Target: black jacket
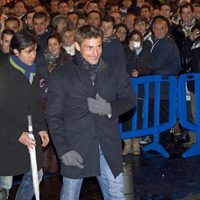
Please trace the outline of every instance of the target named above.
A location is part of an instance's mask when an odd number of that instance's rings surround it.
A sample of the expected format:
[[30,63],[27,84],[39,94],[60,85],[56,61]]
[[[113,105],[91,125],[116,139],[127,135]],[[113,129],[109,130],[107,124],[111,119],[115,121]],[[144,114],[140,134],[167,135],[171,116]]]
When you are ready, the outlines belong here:
[[[118,63],[111,62],[100,72],[96,75],[95,85],[92,84],[89,74],[79,63],[76,56],[68,61],[61,67],[52,73],[49,80],[48,102],[47,109],[47,118],[51,136],[59,157],[71,150],[75,150],[81,154],[83,161],[84,169],[80,169],[76,167],[68,167],[61,163],[61,175],[71,178],[80,178],[100,175],[99,150],[99,143],[103,153],[114,175],[117,176],[122,170],[122,163],[121,140],[118,128],[118,116],[134,107],[135,103],[135,98],[129,77],[124,67],[118,66]],[[91,113],[88,108],[87,99],[89,97],[95,98],[97,93],[109,102],[111,103],[112,117],[110,118]]]
[[39,80],[37,74],[34,78],[32,85],[30,85],[29,81],[20,71],[13,68],[7,60],[0,69],[0,176],[15,175],[21,174],[30,171],[30,165],[29,152],[27,147],[19,142],[18,140],[21,135],[23,131],[28,131],[27,115],[32,114],[33,128],[36,141],[37,158],[38,164],[38,168],[42,168],[42,164],[41,143],[39,137],[38,132],[43,130],[47,130],[46,127],[42,110],[41,106],[39,84]]

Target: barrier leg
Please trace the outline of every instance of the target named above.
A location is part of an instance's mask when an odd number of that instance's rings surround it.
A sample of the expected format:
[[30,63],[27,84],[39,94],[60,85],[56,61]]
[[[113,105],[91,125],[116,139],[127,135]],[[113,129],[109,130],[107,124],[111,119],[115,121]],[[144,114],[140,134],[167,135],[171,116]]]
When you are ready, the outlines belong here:
[[200,132],[197,132],[196,137],[196,143],[190,147],[187,151],[182,154],[183,159],[184,158],[193,156],[198,155],[200,154]]
[[125,199],[128,200],[133,200],[135,199],[134,195],[135,197],[134,192],[134,186],[133,175],[132,171],[133,171],[132,163],[123,163],[123,168],[124,184],[124,191]]
[[168,152],[160,145],[159,141],[159,137],[160,133],[158,135],[157,133],[153,135],[153,142],[150,144],[144,147],[143,150],[146,151],[152,150],[156,151],[162,155],[164,157],[168,158],[170,156]]

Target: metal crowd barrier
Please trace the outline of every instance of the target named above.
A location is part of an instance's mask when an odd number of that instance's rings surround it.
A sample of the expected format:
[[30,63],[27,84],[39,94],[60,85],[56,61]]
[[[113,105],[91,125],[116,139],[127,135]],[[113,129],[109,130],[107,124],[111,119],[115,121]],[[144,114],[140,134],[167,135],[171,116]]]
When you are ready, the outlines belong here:
[[[158,75],[151,76],[147,76],[130,79],[133,86],[136,96],[138,97],[139,92],[138,88],[142,85],[144,89],[143,90],[143,109],[142,116],[143,120],[142,127],[137,128],[138,120],[138,108],[137,104],[133,115],[132,122],[132,130],[128,131],[122,131],[122,122],[119,122],[119,127],[121,134],[121,138],[124,139],[139,137],[150,135],[154,136],[151,144],[145,146],[142,150],[147,151],[152,150],[156,151],[165,157],[169,157],[169,153],[160,145],[159,140],[160,133],[167,130],[171,129],[175,125],[176,121],[176,101],[177,85],[177,81],[176,77],[171,76],[167,77],[163,77]],[[169,105],[169,112],[168,121],[161,124],[160,121],[160,110],[161,92],[168,93]],[[153,93],[154,105],[154,120],[153,125],[149,126],[149,100],[151,97]],[[162,91],[162,85],[164,84],[169,86],[164,88],[168,91]]]
[[[194,74],[190,73],[192,74],[185,74],[180,76],[179,81],[178,87],[179,95],[178,93],[179,98],[178,107],[178,115],[181,125],[185,128],[186,128],[196,134],[196,143],[192,146],[185,152],[182,155],[182,157],[188,157],[200,154],[200,74]],[[186,84],[189,84],[187,83],[194,84],[195,92],[194,91],[195,97],[195,119],[191,120],[189,119],[188,114],[188,109],[186,97]]]

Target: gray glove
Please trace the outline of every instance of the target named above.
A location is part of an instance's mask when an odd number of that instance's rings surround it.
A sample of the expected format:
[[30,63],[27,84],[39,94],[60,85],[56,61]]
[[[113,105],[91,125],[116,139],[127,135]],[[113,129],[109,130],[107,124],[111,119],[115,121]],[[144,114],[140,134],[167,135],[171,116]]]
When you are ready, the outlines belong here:
[[73,166],[77,167],[81,169],[85,168],[84,167],[81,163],[83,163],[83,160],[81,156],[77,151],[73,150],[71,151],[70,151],[62,155],[61,158],[62,162],[67,166]]
[[88,107],[91,113],[98,114],[102,116],[107,115],[111,115],[111,107],[110,103],[109,103],[104,99],[97,93],[96,95],[96,99],[89,97],[87,99],[88,103]]

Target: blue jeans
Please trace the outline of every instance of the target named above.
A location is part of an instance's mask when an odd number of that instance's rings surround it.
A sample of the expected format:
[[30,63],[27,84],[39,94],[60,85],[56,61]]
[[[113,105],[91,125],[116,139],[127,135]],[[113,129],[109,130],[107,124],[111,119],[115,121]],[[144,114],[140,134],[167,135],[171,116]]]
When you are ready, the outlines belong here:
[[[15,200],[32,200],[32,199],[34,195],[34,191],[32,181],[32,176],[31,172],[28,172],[24,174],[23,178],[19,187],[16,195]],[[13,176],[0,176],[0,187],[6,189],[9,196],[9,191],[12,186],[13,178]],[[41,182],[43,174],[42,168],[38,173],[39,182]]]
[[[99,182],[104,199],[105,200],[125,200],[124,193],[124,186],[123,173],[121,173],[115,178],[112,173],[105,159],[101,150],[100,151],[100,165],[101,175],[97,177],[97,178]],[[83,180],[84,179],[72,179],[65,177],[63,177],[63,184],[61,192],[60,200],[79,200],[79,198],[81,187]]]

